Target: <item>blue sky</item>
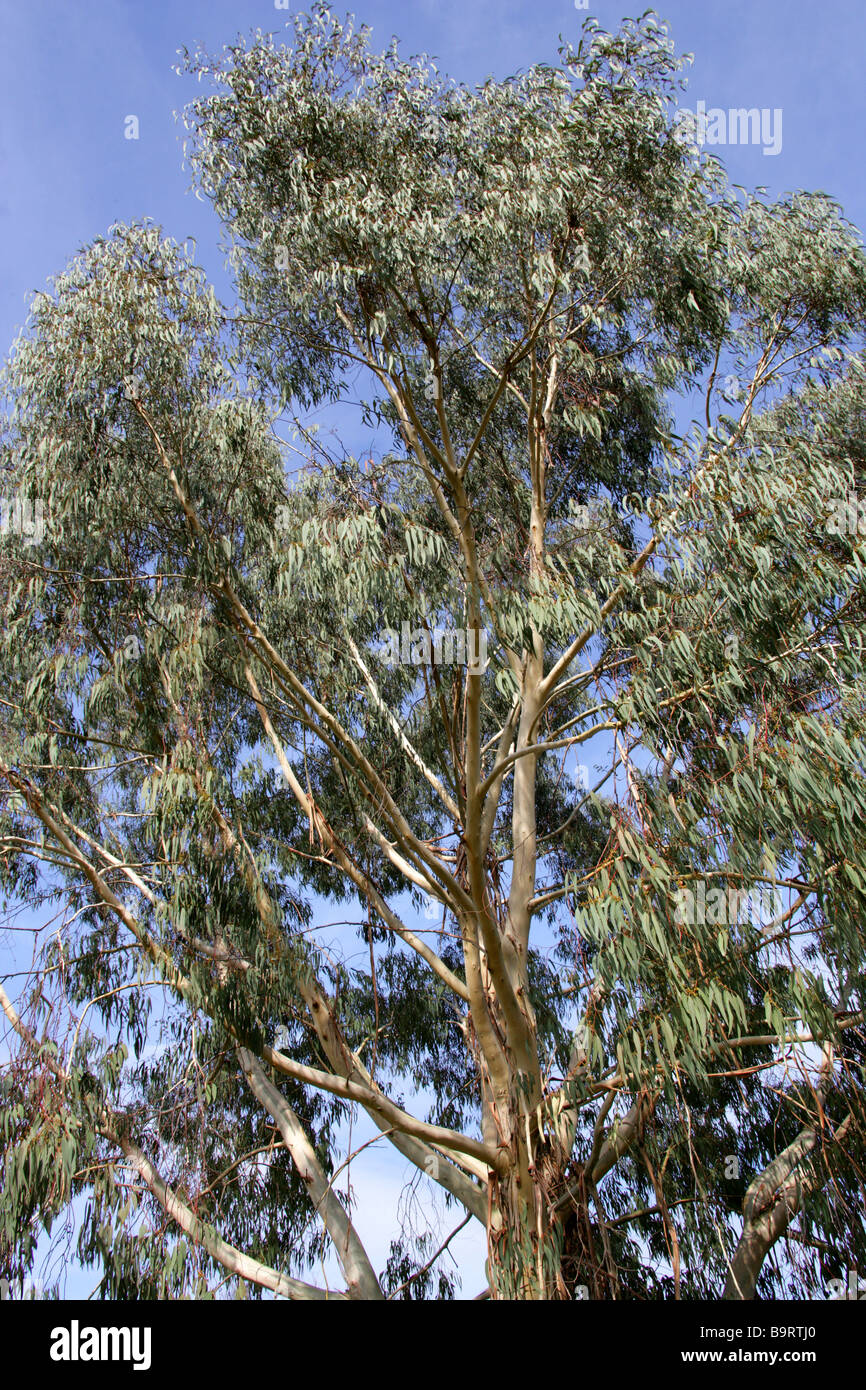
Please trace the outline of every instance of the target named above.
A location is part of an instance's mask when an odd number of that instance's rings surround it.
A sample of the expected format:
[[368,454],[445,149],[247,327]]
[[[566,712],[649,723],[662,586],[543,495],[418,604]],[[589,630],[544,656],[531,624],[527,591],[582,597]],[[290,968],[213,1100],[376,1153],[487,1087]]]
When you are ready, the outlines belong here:
[[[172,116],[198,89],[172,72],[178,46],[201,41],[212,50],[255,28],[282,30],[288,16],[270,0],[81,0],[76,4],[52,0],[0,1],[0,349],[5,353],[26,316],[28,294],[40,289],[77,249],[118,221],[150,216],[179,240],[195,236],[200,260],[225,300],[235,299],[217,248],[218,228],[210,209],[188,193],[188,175],[182,167],[181,126]],[[866,7],[848,0],[671,0],[658,6],[679,51],[695,54],[686,106],[782,108],[783,135],[780,153],[767,157],[759,145],[718,148],[734,183],[765,186],[771,196],[799,188],[828,191],[860,228],[866,227],[866,163],[862,155],[866,122]],[[624,8],[624,0],[577,10],[573,0],[416,0],[407,7],[391,0],[365,0],[355,11],[381,47],[397,32],[410,52],[427,51],[451,76],[469,83],[554,57],[559,33],[576,40],[585,13],[594,13],[604,28],[615,29],[624,14],[640,14],[642,5]],[[363,1212],[366,1197],[380,1215],[399,1193],[400,1171],[373,1158],[355,1180]],[[483,1250],[477,1229],[456,1246],[469,1297],[482,1285]],[[386,1223],[380,1217],[373,1229],[362,1231],[378,1264],[387,1256]],[[139,139],[125,139],[123,127],[130,114],[139,118]],[[87,1292],[95,1280],[79,1275],[74,1292]]]
[[[171,72],[178,46],[202,41],[212,50],[255,28],[282,29],[288,16],[270,0],[83,0],[73,4],[52,0],[0,0],[0,342],[4,353],[26,315],[26,296],[62,268],[70,254],[117,221],[149,215],[179,240],[195,235],[201,260],[224,297],[233,300],[217,249],[217,228],[210,209],[187,192],[178,125],[171,114],[193,96],[197,85]],[[835,197],[858,227],[866,227],[866,166],[862,154],[866,117],[866,7],[848,0],[667,0],[658,10],[669,21],[677,50],[694,52],[687,105],[783,109],[782,152],[766,157],[758,145],[719,149],[735,182],[766,185],[772,195],[794,188],[821,189]],[[555,53],[558,33],[576,38],[584,13],[572,0],[473,0],[363,0],[356,12],[383,45],[396,32],[409,50],[434,53],[452,77],[472,82],[492,73],[501,76]],[[607,29],[642,8],[603,0],[589,9]],[[124,139],[124,118],[139,117],[140,139]]]

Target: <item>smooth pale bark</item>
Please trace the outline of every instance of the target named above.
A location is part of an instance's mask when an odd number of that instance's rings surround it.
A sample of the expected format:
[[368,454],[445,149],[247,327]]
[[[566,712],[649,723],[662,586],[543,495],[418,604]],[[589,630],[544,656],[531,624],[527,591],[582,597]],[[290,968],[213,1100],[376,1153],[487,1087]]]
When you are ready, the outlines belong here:
[[298,1117],[288,1102],[268,1079],[255,1057],[246,1048],[238,1048],[238,1056],[250,1089],[278,1125],[284,1142],[332,1241],[349,1289],[349,1297],[357,1299],[380,1300],[384,1297],[374,1270],[359,1238],[339,1198],[321,1167],[312,1145]]
[[608,1136],[604,1139],[591,1171],[591,1181],[597,1185],[619,1159],[629,1150],[639,1136],[642,1125],[647,1113],[648,1103],[645,1099],[641,1098],[629,1109],[623,1117],[615,1122]]
[[[397,1130],[373,1107],[366,1105],[367,1114],[398,1151],[431,1179],[457,1198],[464,1207],[485,1224],[487,1216],[487,1192],[456,1166],[457,1162],[467,1163],[467,1157],[448,1150],[442,1145],[432,1146],[423,1141]],[[382,1094],[373,1079],[358,1057],[347,1048],[330,1001],[315,983],[301,981],[300,988],[325,1054],[334,1070],[346,1080],[354,1080],[378,1095]],[[487,1165],[478,1165],[477,1176],[486,1184],[488,1171]],[[446,1161],[437,1150],[445,1152],[454,1162]]]
[[[724,1295],[725,1300],[750,1300],[754,1298],[764,1259],[772,1247],[784,1234],[794,1217],[800,1212],[805,1198],[824,1183],[816,1160],[812,1156],[821,1143],[821,1132],[813,1126],[803,1129],[794,1141],[755,1178],[748,1188],[744,1202],[744,1228],[730,1264]],[[853,1118],[850,1113],[832,1136],[835,1142],[843,1140]]]
[[[204,1224],[169,1186],[157,1169],[126,1131],[126,1117],[103,1109],[100,1119],[100,1132],[124,1154],[168,1216],[228,1272],[292,1300],[308,1301],[345,1300],[347,1296],[344,1292],[332,1292],[291,1277],[256,1260],[222,1239],[214,1228]],[[0,983],[0,1007],[16,1033],[59,1080],[68,1081],[69,1075],[42,1046],[20,1016]]]
[[[487,1200],[484,1190],[428,1144],[401,1131],[373,1105],[363,1102],[369,1116],[396,1149],[435,1182],[453,1195],[482,1222],[486,1222]],[[343,1080],[358,1083],[372,1092],[380,1103],[387,1100],[344,1040],[329,1000],[314,978],[299,981],[299,988],[329,1063]],[[311,822],[316,824],[332,851],[359,887],[367,893],[372,905],[394,929],[402,928],[385,903],[349,861],[332,831],[296,778],[274,729],[253,673],[247,665],[246,674],[263,726],[271,741],[286,780]],[[465,987],[426,946],[404,929],[398,933],[430,963],[445,982],[466,995]],[[456,1162],[471,1163],[475,1176],[486,1182],[489,1165],[471,1160],[439,1142],[437,1147]],[[214,805],[213,811],[227,850],[237,854],[240,848],[230,826]],[[260,911],[269,921],[272,916],[272,905],[260,886],[250,884],[257,889]],[[251,872],[250,863],[239,856],[240,868],[249,879]]]
[[268,1289],[291,1300],[304,1301],[345,1300],[347,1296],[344,1292],[330,1292],[291,1277],[260,1263],[223,1240],[213,1228],[200,1221],[191,1210],[166,1183],[158,1171],[138,1146],[122,1135],[118,1135],[116,1141],[127,1159],[169,1217],[227,1271],[249,1282]]

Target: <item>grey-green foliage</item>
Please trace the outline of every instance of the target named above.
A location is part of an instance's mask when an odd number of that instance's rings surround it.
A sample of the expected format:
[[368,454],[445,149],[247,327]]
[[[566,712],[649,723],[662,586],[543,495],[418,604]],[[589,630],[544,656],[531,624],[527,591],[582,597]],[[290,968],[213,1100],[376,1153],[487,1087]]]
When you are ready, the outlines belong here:
[[[43,499],[49,528],[41,546],[3,538],[2,865],[9,893],[67,908],[67,926],[39,967],[28,1015],[69,1071],[64,1083],[28,1044],[9,1068],[0,1236],[26,1265],[33,1232],[83,1190],[91,1194],[79,1251],[104,1267],[103,1294],[205,1291],[219,1276],[200,1246],[147,1224],[115,1183],[101,1108],[118,1107],[161,1156],[164,1176],[235,1246],[302,1276],[322,1248],[299,1177],[282,1149],[263,1166],[231,1164],[261,1143],[261,1116],[240,1081],[233,1050],[239,1040],[257,1052],[283,1027],[283,1052],[314,1068],[333,1066],[311,1021],[309,983],[316,976],[347,1046],[372,1065],[389,1094],[425,1087],[432,1121],[476,1133],[486,1105],[460,999],[394,932],[407,882],[387,842],[423,870],[423,845],[457,888],[471,831],[470,678],[461,667],[382,663],[382,630],[469,626],[477,611],[490,640],[477,720],[486,776],[513,703],[530,700],[533,653],[547,673],[588,624],[587,641],[542,720],[533,792],[538,848],[530,895],[537,929],[523,966],[536,1048],[533,1107],[553,1107],[560,1082],[578,1117],[548,1197],[563,1198],[595,1149],[594,1128],[611,1079],[622,1095],[607,1124],[635,1103],[651,1107],[642,1134],[585,1211],[559,1200],[547,1288],[668,1297],[674,1229],[686,1294],[720,1295],[746,1189],[719,1176],[730,1154],[750,1181],[817,1115],[846,1139],[824,1143],[800,1225],[850,1263],[866,1257],[860,1212],[864,896],[863,538],[827,528],[836,501],[863,486],[866,264],[857,234],[824,195],[738,200],[715,160],[694,158],[675,137],[671,112],[683,65],[653,15],[563,49],[558,62],[471,90],[442,78],[428,60],[370,53],[366,38],[316,6],[287,49],[265,34],[184,64],[211,88],[186,112],[193,169],[224,225],[243,309],[228,315],[186,252],[148,223],[110,229],[38,298],[7,369],[6,486]],[[279,439],[278,415],[360,391],[374,446],[363,463],[298,424],[303,473]],[[780,887],[802,901],[774,933],[737,914],[679,921],[676,895],[696,886]],[[316,894],[346,902],[376,965],[338,962],[308,933]],[[515,876],[513,771],[502,784],[484,869],[501,924]],[[285,1092],[329,1170],[337,1163],[339,1101],[289,1080]],[[610,743],[590,745],[600,773],[627,746],[629,767],[588,797],[562,774],[568,742],[600,723]],[[248,682],[253,671],[292,769],[335,837],[326,843],[282,778]],[[449,894],[428,935],[444,967],[464,983],[465,958]],[[765,1293],[814,1288],[822,1270],[790,1253],[762,1271]],[[435,1242],[425,1235],[414,1252],[396,1240],[383,1282],[386,1293],[422,1270]],[[674,433],[673,396],[700,389],[700,419],[684,439]],[[804,1069],[823,1045],[835,1049],[819,1112]],[[90,1012],[66,1038],[49,1014],[56,995]],[[88,862],[135,917],[137,937],[87,875]],[[423,1272],[410,1289],[447,1297],[453,1284]],[[514,1232],[516,1289],[534,1235]],[[718,399],[725,371],[744,381],[738,403]],[[661,1204],[671,1211],[603,1229],[601,1224]],[[214,946],[244,960],[244,970],[220,967]],[[646,500],[637,519],[620,501],[636,491]]]

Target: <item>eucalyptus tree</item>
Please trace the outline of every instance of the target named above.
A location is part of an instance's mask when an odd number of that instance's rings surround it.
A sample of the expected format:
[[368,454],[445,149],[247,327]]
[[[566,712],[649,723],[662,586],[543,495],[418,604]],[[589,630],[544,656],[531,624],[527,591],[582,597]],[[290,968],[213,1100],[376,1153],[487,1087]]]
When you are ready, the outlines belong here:
[[[339,1186],[356,1114],[464,1219],[486,1227],[490,1298],[735,1298],[816,1291],[863,1262],[863,914],[866,889],[863,644],[864,256],[857,233],[826,195],[751,196],[733,188],[675,115],[683,61],[651,13],[608,36],[589,21],[579,45],[508,79],[469,89],[317,8],[297,20],[290,47],[261,32],[214,57],[185,53],[183,68],[205,82],[185,116],[195,185],[221,218],[240,303],[224,309],[187,251],[147,222],[109,229],[39,295],[6,369],[6,491],[40,505],[45,528],[11,527],[2,544],[2,864],[10,919],[25,904],[47,924],[27,976],[4,989],[10,1052],[4,1071],[2,1246],[10,1274],[28,1266],[40,1228],[74,1210],[80,1260],[100,1265],[104,1297],[272,1291],[295,1299],[450,1297],[456,1288],[432,1233],[394,1238],[387,1268],[375,1270]],[[361,399],[363,458],[310,426],[312,411]],[[330,1292],[313,1273],[328,1249],[343,1272]]]

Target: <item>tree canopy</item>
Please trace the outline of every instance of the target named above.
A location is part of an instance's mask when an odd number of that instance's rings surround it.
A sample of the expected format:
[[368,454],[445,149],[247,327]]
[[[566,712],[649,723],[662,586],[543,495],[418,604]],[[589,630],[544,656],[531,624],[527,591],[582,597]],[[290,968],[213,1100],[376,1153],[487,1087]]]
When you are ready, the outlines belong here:
[[[458,1287],[435,1232],[394,1232],[387,1268],[374,1269],[338,1183],[353,1146],[347,1115],[365,1115],[416,1176],[487,1232],[492,1299],[689,1299],[803,1296],[866,1261],[864,1064],[864,533],[857,502],[866,463],[866,260],[859,235],[824,193],[768,199],[730,186],[721,163],[689,144],[675,118],[684,61],[651,11],[608,35],[593,22],[549,64],[471,88],[443,77],[428,59],[371,51],[368,32],[318,6],[295,21],[291,45],[261,32],[215,56],[185,52],[182,69],[203,84],[184,116],[195,185],[220,217],[239,304],[222,306],[190,250],[147,221],[111,227],[40,294],[5,368],[4,491],[41,503],[44,534],[11,530],[0,544],[0,864],[9,922],[24,906],[47,924],[33,959],[0,996],[9,1026],[0,1151],[0,1273],[28,1270],[41,1229],[75,1211],[78,1259],[99,1269],[103,1298],[274,1293],[294,1299],[452,1298]],[[358,401],[366,450],[315,429],[311,412]],[[329,1251],[343,1281],[328,1290],[315,1275]],[[322,930],[340,903],[349,923]]]

